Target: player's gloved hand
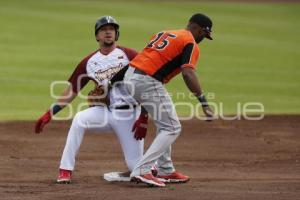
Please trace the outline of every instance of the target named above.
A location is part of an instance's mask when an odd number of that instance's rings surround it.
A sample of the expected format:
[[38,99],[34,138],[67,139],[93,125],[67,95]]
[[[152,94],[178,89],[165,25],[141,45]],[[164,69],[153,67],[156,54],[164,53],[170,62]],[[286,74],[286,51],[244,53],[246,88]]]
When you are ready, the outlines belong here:
[[51,120],[52,116],[51,117],[51,112],[49,111],[47,112],[37,120],[35,127],[35,133],[38,134],[43,131],[44,126]]
[[148,120],[148,114],[144,114],[142,113],[138,119],[134,124],[132,130],[133,133],[134,131],[134,138],[137,140],[143,140],[141,139],[145,138],[147,132]]

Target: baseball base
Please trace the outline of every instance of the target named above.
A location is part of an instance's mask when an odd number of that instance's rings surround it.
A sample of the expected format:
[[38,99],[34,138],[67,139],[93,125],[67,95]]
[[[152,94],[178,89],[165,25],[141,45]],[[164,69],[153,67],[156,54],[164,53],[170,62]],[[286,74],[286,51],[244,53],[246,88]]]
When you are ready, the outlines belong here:
[[103,176],[104,180],[111,182],[128,182],[130,181],[130,177],[128,176],[124,176],[124,173],[122,172],[108,172],[110,173],[105,173]]

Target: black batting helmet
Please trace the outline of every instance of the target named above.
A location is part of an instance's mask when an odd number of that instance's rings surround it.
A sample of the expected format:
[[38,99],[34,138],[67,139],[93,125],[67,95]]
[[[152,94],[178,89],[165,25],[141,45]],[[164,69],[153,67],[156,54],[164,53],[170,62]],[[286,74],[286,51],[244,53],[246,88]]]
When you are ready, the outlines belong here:
[[96,22],[95,27],[95,35],[97,35],[98,31],[102,26],[107,25],[109,24],[114,26],[116,31],[116,38],[115,40],[117,41],[120,34],[119,31],[119,25],[115,19],[111,16],[102,16],[104,17],[100,17]]

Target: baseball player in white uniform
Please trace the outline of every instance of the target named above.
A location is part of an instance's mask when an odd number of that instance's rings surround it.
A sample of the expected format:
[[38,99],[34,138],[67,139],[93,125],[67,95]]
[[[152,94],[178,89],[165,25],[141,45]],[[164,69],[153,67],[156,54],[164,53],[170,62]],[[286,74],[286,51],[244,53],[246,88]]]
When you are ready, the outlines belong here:
[[[143,154],[144,137],[147,129],[143,123],[147,120],[147,116],[142,114],[136,101],[127,94],[124,85],[120,84],[116,87],[113,87],[108,94],[110,101],[110,106],[97,106],[91,107],[76,114],[71,125],[64,150],[62,156],[59,169],[59,175],[57,179],[57,183],[70,183],[75,164],[75,160],[86,130],[91,130],[101,132],[112,130],[117,134],[122,149],[128,169],[132,171],[135,165]],[[106,86],[113,75],[120,71],[123,67],[128,65],[129,61],[133,59],[137,53],[131,49],[117,46],[116,42],[119,36],[119,25],[113,17],[109,16],[105,16],[98,19],[95,26],[95,37],[99,44],[100,48],[83,59],[78,65],[69,79],[70,86],[64,90],[61,96],[53,106],[37,121],[35,129],[36,133],[42,132],[44,126],[51,120],[52,116],[58,112],[67,104],[71,102],[76,97],[78,93],[90,80],[94,81],[96,85],[102,85]],[[132,132],[132,128],[135,124],[135,133]]]

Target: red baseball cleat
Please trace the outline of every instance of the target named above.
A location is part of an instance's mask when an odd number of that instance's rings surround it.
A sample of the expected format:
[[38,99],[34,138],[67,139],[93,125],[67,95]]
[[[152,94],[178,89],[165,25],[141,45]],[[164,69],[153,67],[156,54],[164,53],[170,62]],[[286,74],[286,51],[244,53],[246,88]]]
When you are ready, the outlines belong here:
[[174,172],[168,175],[158,175],[157,178],[161,181],[165,183],[185,183],[189,181],[190,180],[189,177],[178,172],[174,171]]
[[134,176],[131,180],[133,181],[146,183],[147,185],[157,187],[165,187],[165,184],[161,181],[152,175],[152,173],[148,173],[150,174],[138,175],[140,176]]
[[71,183],[71,179],[72,171],[63,169],[60,169],[59,171],[59,175],[57,179],[57,183],[62,184],[67,184]]

